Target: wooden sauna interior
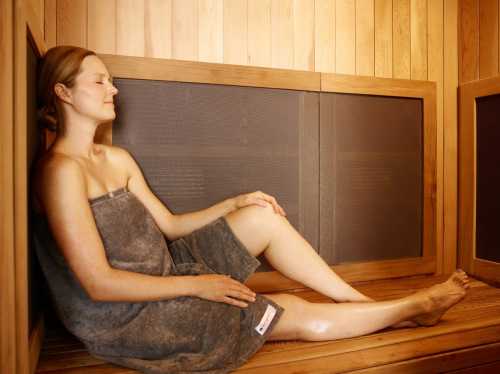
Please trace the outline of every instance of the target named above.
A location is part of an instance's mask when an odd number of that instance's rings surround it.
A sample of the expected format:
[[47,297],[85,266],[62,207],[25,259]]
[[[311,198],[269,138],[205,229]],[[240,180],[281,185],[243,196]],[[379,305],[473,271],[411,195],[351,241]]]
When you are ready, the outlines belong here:
[[[499,0],[104,0],[8,0],[1,2],[0,59],[3,95],[0,102],[1,181],[0,185],[1,243],[0,344],[1,374],[132,373],[136,371],[97,360],[63,326],[54,312],[45,281],[31,245],[29,190],[30,167],[37,154],[50,139],[37,129],[36,66],[48,47],[69,44],[95,49],[115,79],[117,120],[101,127],[95,141],[127,148],[140,165],[154,193],[176,214],[203,209],[233,195],[259,189],[276,197],[288,214],[288,220],[340,276],[377,301],[404,296],[444,280],[455,268],[464,268],[473,280],[466,299],[449,310],[437,326],[383,330],[367,336],[328,342],[269,342],[238,371],[246,373],[500,373],[500,235],[497,224],[500,153],[496,144],[500,138]],[[262,256],[262,265],[247,283],[253,290],[264,293],[289,292],[315,302],[333,302],[322,295],[278,274]]]

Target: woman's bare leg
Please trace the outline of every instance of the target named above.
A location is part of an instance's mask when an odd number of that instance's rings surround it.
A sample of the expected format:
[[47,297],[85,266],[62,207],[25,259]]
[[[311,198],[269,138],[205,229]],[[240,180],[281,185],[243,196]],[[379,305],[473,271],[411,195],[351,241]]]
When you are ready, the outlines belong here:
[[[352,287],[339,277],[317,253],[311,246],[294,228],[285,217],[275,213],[271,205],[265,208],[258,206],[252,205],[233,212],[225,216],[226,220],[237,237],[246,247],[252,255],[256,257],[263,253],[271,264],[284,275],[305,285],[337,301],[363,302],[373,300]],[[414,321],[403,321],[392,327],[413,327],[417,325]]]
[[337,301],[373,301],[352,287],[339,277],[311,246],[295,229],[286,218],[276,213],[270,205],[266,208],[252,205],[233,212],[224,217],[235,234],[246,247],[251,254],[256,257],[263,253],[273,267],[286,276],[303,284]]
[[463,277],[459,272],[455,272],[447,281],[403,298],[389,301],[365,303],[353,303],[331,304],[310,303],[296,296],[285,294],[274,294],[265,296],[284,307],[285,311],[269,336],[268,340],[287,340],[294,339],[313,341],[332,340],[366,335],[387,327],[392,326],[406,320],[419,319],[426,321],[429,325],[437,323],[445,311],[462,299],[465,295],[467,286]]

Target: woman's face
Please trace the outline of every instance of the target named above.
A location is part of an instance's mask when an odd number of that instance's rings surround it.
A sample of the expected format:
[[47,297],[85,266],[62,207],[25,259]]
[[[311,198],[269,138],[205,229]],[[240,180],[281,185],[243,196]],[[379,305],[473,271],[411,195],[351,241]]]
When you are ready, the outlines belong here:
[[71,103],[74,110],[83,116],[89,117],[95,120],[99,123],[112,121],[116,116],[113,101],[113,97],[118,93],[104,64],[96,55],[86,56],[82,62],[79,73],[75,80],[75,84],[69,90],[71,93]]

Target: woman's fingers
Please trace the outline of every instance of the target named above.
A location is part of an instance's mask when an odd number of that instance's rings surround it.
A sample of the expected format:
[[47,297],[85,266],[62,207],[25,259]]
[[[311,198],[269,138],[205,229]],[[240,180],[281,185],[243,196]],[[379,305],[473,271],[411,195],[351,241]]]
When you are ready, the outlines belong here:
[[240,292],[250,297],[254,297],[257,295],[253,291],[243,284],[231,278],[229,278],[231,282],[231,286],[230,289],[234,291]]
[[222,301],[228,304],[240,307],[246,308],[248,305],[247,303],[240,301],[236,300],[226,296],[227,297],[224,297]]
[[272,204],[273,207],[276,213],[284,215],[286,215],[286,214],[283,208],[279,205],[274,197],[264,193],[260,191],[261,197],[264,200]]
[[226,292],[226,296],[230,296],[233,298],[239,299],[240,300],[251,301],[251,302],[255,301],[255,297],[247,293],[237,290],[229,290]]

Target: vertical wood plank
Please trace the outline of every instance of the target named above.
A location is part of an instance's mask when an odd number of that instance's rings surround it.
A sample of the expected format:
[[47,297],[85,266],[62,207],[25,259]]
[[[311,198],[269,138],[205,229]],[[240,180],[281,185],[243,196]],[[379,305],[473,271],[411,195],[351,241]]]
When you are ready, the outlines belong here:
[[195,0],[172,0],[172,58],[176,59],[198,61],[198,2]]
[[427,73],[428,69],[427,64],[427,0],[411,0],[410,5],[410,18],[411,40],[411,79],[418,80],[427,80]]
[[51,48],[57,44],[57,4],[56,0],[45,0],[44,5],[44,37],[47,47],[47,48]]
[[0,13],[2,18],[0,24],[0,79],[0,87],[2,94],[0,98],[0,120],[2,124],[0,129],[0,257],[0,359],[2,370],[6,373],[16,373],[16,296],[14,226],[14,173],[13,166],[14,148],[13,144],[14,128],[14,80],[14,68],[13,59],[14,49],[13,32],[14,16],[13,7],[14,1],[0,1]]
[[145,0],[144,13],[145,57],[166,58],[171,58],[172,54],[172,4],[171,0]]
[[335,17],[335,0],[315,0],[315,71],[320,72],[335,72]]
[[392,37],[393,31],[392,19],[393,13],[392,4],[392,0],[375,0],[375,76],[391,78],[392,77],[393,63],[392,61],[393,57],[393,41]]
[[307,0],[293,0],[293,17],[294,33],[293,37],[294,47],[294,68],[300,70],[314,71],[314,2]]
[[231,64],[235,64],[248,65],[248,44],[247,40],[248,28],[247,30],[248,20],[248,7],[247,0],[224,0],[223,5],[223,45],[224,63]]
[[457,268],[457,212],[458,174],[457,165],[458,153],[457,144],[458,140],[457,129],[457,92],[459,72],[458,67],[458,51],[459,47],[458,34],[458,25],[459,11],[458,0],[444,0],[444,39],[446,42],[446,46],[443,50],[444,58],[444,68],[443,76],[444,80],[443,91],[444,100],[443,107],[444,145],[444,206],[443,210],[444,220],[444,246],[443,273],[450,273]]
[[136,56],[144,56],[144,0],[116,0],[116,26],[116,48],[117,54]]
[[26,6],[30,6],[41,27],[43,27],[44,23],[44,0],[28,0]]
[[199,34],[198,39],[199,43],[198,47],[199,61],[223,63],[223,3],[218,0],[199,0],[198,17],[198,30]]
[[410,0],[393,0],[393,47],[394,45],[393,54],[393,78],[410,79],[410,66],[411,62],[410,43]]
[[73,45],[87,48],[87,0],[57,0],[57,45]]
[[13,165],[14,209],[14,220],[13,224],[14,232],[14,256],[15,312],[15,329],[16,337],[15,344],[16,366],[16,373],[25,374],[29,373],[29,312],[27,303],[28,297],[28,242],[28,178],[27,167],[28,163],[27,152],[27,122],[28,118],[27,97],[27,49],[26,8],[22,2],[14,1],[14,15],[13,44],[14,48],[13,59],[14,72],[13,91],[13,152],[12,161]]
[[87,44],[88,48],[98,53],[116,54],[116,1],[114,0],[103,1],[97,0],[88,0],[88,21],[87,23],[88,29],[87,38],[88,36]]
[[443,0],[433,0],[428,3],[427,31],[428,37],[428,79],[436,82],[436,86],[437,90],[436,95],[437,102],[436,111],[436,128],[437,132],[436,137],[437,144],[436,155],[436,170],[437,174],[436,181],[436,234],[437,240],[436,244],[437,252],[437,273],[441,273],[443,265],[443,253],[444,249],[443,242],[443,188],[444,182],[443,177],[443,162],[444,158],[443,149],[444,130],[443,125],[443,104],[444,56],[443,51],[444,39]]
[[479,18],[480,22],[479,33],[479,75],[480,79],[496,76],[498,71],[499,52],[498,47],[499,30],[498,23],[498,0],[480,0],[479,5]]
[[458,4],[460,5],[459,14],[460,18],[459,23],[459,83],[464,83],[470,81],[479,79],[479,0],[463,0]]
[[293,68],[294,62],[294,36],[293,13],[293,0],[272,0],[271,9],[271,51],[272,67],[289,69]]
[[39,4],[40,18],[41,23],[39,24],[41,24],[43,28],[43,26],[45,22],[45,0],[39,0]]
[[356,50],[355,33],[356,33],[355,10],[355,2],[350,0],[336,0],[336,72],[342,74],[355,74],[356,60],[355,54]]
[[271,67],[271,0],[260,0],[259,2],[253,1],[248,2],[248,64],[255,66]]
[[374,0],[356,0],[356,29],[355,33],[356,45],[356,75],[374,76],[375,43],[374,34]]

